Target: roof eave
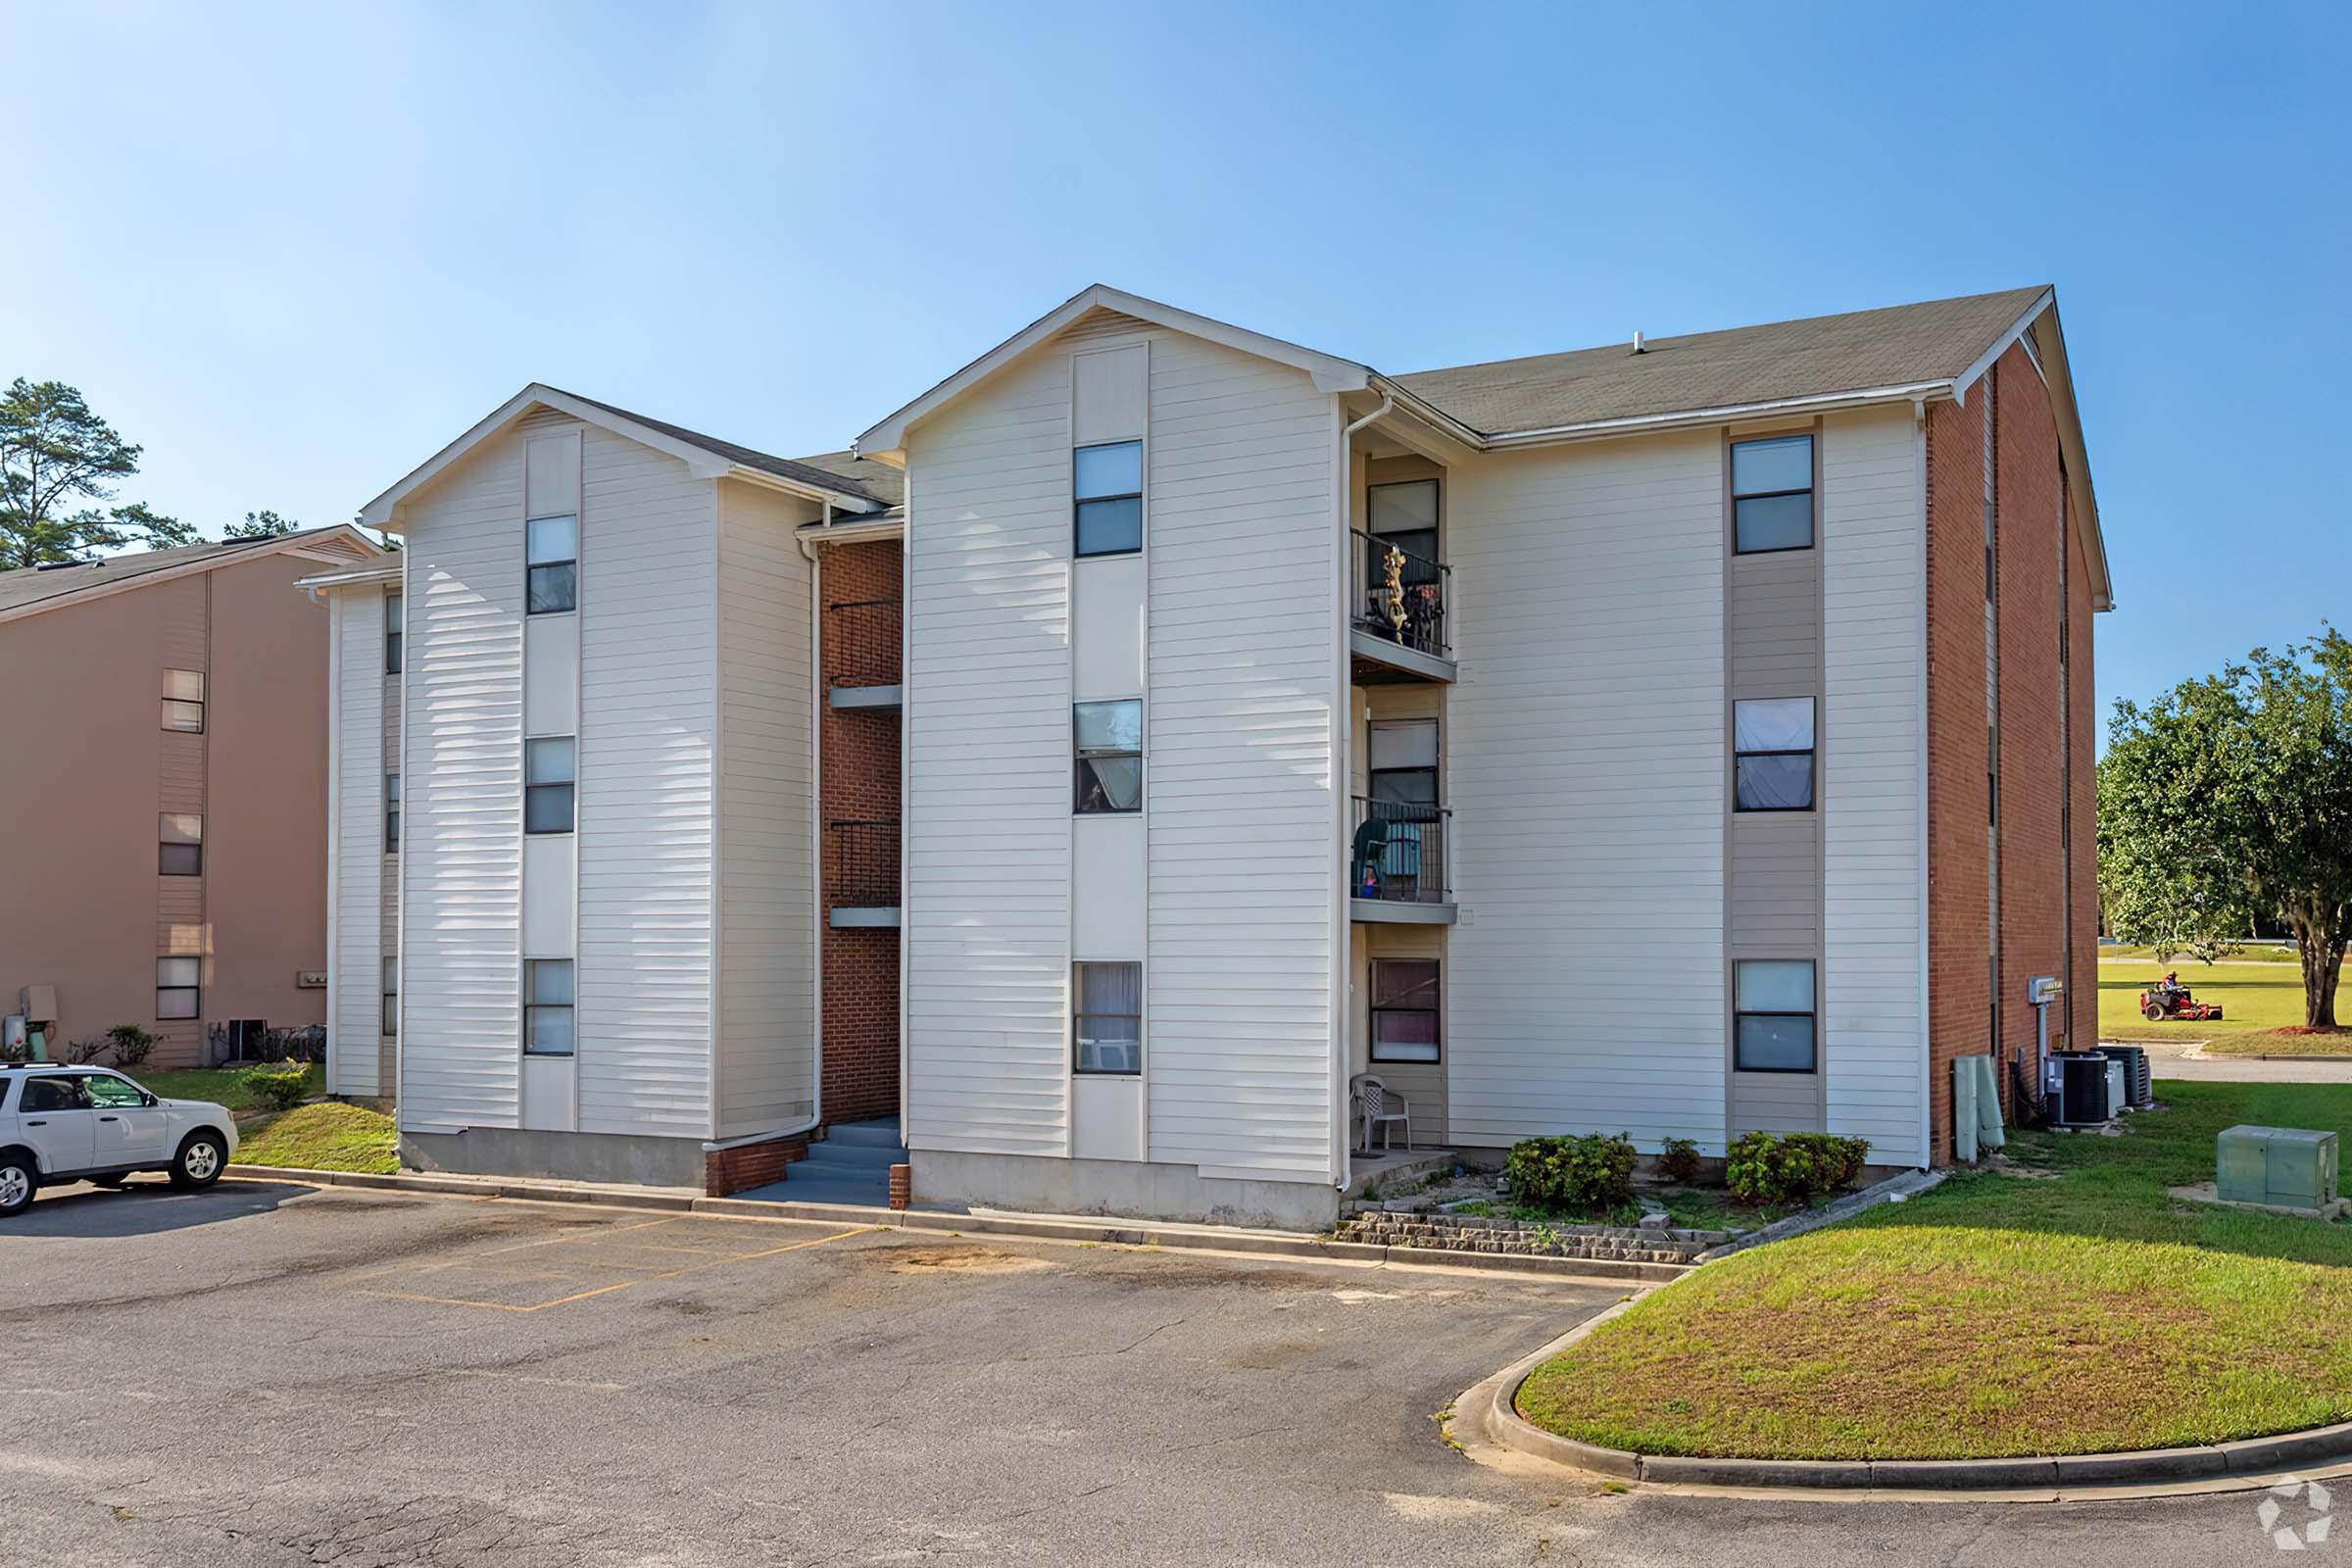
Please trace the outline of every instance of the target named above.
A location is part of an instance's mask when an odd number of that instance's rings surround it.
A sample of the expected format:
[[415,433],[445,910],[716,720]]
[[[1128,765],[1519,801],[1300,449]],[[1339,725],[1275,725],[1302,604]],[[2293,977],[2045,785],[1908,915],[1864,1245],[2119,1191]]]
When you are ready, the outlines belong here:
[[859,458],[903,465],[902,453],[908,430],[970,392],[1093,310],[1104,309],[1301,369],[1310,375],[1318,392],[1335,393],[1363,390],[1374,378],[1369,367],[1097,283],[1088,287],[939,382],[863,432],[852,446]]
[[322,539],[341,535],[349,537],[372,556],[380,557],[386,552],[352,524],[339,523],[303,530],[273,539],[250,541],[248,548],[217,554],[149,571],[95,584],[70,588],[40,599],[0,609],[0,622],[14,621],[72,604],[87,602],[274,555],[292,555],[318,561],[330,560],[308,547]]
[[745,465],[727,454],[684,440],[536,381],[528,385],[361,509],[358,520],[364,525],[393,532],[405,531],[403,513],[407,498],[429,484],[534,407],[547,407],[681,461],[697,479],[734,478],[860,513],[881,510],[881,503],[849,489],[834,490]]
[[1809,414],[1882,405],[1944,400],[1953,394],[1950,379],[1933,379],[1831,393],[1651,414],[1488,434],[1481,443],[1484,450],[1501,450],[1625,436],[1764,418],[1787,414]]

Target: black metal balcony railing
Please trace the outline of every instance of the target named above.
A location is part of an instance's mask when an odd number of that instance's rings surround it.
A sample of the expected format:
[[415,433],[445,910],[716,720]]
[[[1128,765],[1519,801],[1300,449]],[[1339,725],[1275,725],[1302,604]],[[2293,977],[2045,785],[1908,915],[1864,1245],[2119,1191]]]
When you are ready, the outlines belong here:
[[1407,903],[1446,903],[1450,898],[1446,858],[1450,811],[1435,806],[1375,801],[1353,796],[1352,830],[1348,859],[1349,895],[1353,899]]
[[834,819],[826,824],[824,876],[828,906],[870,907],[897,907],[900,904],[900,823],[896,820]]
[[1451,570],[1444,564],[1399,548],[1364,530],[1351,530],[1350,568],[1350,599],[1352,622],[1358,629],[1434,658],[1450,658],[1445,623]]
[[899,684],[901,680],[903,606],[898,598],[836,602],[826,606],[824,631],[829,686],[857,687]]

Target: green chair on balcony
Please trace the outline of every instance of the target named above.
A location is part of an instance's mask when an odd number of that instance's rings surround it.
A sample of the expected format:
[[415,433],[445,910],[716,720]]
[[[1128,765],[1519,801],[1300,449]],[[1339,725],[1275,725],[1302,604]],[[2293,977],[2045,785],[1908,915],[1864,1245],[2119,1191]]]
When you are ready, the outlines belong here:
[[1368,815],[1354,832],[1351,848],[1351,897],[1377,899],[1380,895],[1380,874],[1383,858],[1390,845],[1390,826],[1386,818]]

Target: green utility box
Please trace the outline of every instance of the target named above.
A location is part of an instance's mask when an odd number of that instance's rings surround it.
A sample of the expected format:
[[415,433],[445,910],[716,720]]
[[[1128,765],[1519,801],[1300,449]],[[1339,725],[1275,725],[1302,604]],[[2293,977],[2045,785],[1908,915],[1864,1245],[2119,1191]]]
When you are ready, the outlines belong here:
[[2337,1197],[2338,1163],[2337,1136],[2332,1132],[2242,1125],[2224,1130],[2217,1138],[2217,1194],[2222,1200],[2317,1210],[2327,1208]]

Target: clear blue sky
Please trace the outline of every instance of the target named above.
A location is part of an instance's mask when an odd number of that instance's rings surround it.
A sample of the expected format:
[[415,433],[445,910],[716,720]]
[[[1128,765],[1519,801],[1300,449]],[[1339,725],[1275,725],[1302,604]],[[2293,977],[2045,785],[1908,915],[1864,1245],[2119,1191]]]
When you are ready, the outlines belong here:
[[336,521],[524,383],[539,378],[785,454],[828,448],[1088,282],[1102,280],[1397,371],[2046,281],[2058,285],[2122,608],[2099,624],[2101,707],[2352,614],[2347,418],[2332,390],[2352,350],[2352,29],[2344,7],[1664,7],[1104,4],[1089,6],[10,6],[0,21],[12,156],[0,268],[0,374],[68,379],[148,454],[125,494],[217,530],[251,508]]

